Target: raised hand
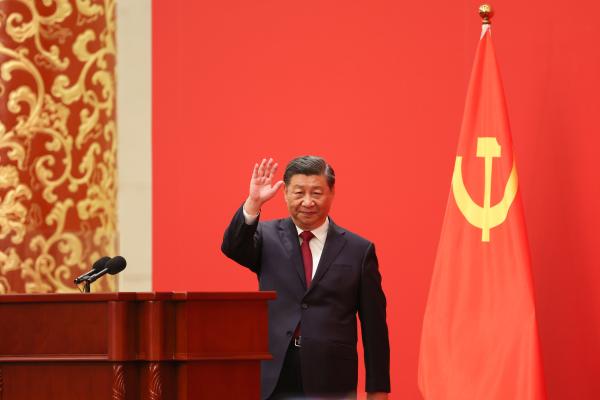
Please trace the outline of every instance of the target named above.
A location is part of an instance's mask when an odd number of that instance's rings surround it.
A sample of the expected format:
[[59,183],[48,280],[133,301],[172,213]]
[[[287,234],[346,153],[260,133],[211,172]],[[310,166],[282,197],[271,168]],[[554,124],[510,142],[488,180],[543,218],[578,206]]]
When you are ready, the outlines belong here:
[[255,164],[250,182],[249,195],[244,205],[244,208],[247,213],[251,215],[257,215],[264,203],[273,198],[284,182],[280,181],[273,183],[273,178],[278,166],[279,165],[270,158],[269,160],[263,159],[260,164]]

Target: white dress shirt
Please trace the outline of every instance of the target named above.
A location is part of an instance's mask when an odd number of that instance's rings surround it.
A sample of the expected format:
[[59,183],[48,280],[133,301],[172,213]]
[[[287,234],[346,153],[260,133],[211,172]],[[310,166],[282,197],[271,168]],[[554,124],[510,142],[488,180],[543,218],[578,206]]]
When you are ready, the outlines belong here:
[[[312,278],[314,278],[322,254],[328,231],[329,225],[329,217],[327,217],[324,223],[320,226],[310,231],[316,236],[309,241],[309,245],[311,252],[313,261]],[[252,216],[243,209],[244,218],[246,224],[251,225],[258,219],[258,215]],[[298,240],[300,245],[302,244],[302,240],[299,235],[304,231],[300,227],[296,226],[298,234]]]

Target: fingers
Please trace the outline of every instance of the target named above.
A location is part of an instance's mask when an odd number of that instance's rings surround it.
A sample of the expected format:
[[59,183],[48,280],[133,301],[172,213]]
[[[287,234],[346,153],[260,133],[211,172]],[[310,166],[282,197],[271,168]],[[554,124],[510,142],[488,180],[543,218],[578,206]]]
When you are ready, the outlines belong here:
[[264,176],[266,163],[266,159],[263,158],[259,166],[258,171],[257,177],[260,178]]
[[278,163],[275,162],[270,171],[268,178],[269,181],[272,180],[273,177],[276,171],[277,171]]
[[267,180],[271,180],[276,172],[278,165],[272,158],[267,159],[263,158],[260,164],[261,165],[255,164],[255,168],[253,172],[252,179],[260,178],[264,178]]
[[283,186],[284,182],[282,181],[277,181],[273,186],[269,188],[267,193],[266,196],[266,200],[269,200],[273,198],[281,187]]
[[269,158],[267,164],[265,168],[265,172],[264,176],[267,183],[270,183],[270,180],[272,175],[272,171],[273,159],[271,158]]
[[273,185],[274,192],[276,192],[284,185],[284,181],[279,181]]

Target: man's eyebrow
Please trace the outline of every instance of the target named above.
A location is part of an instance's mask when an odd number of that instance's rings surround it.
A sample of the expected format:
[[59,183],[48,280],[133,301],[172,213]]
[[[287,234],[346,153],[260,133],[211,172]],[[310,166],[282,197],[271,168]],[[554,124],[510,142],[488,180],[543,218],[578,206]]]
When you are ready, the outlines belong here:
[[306,188],[314,190],[318,189],[322,189],[321,190],[325,188],[325,185],[320,184],[310,185],[293,184],[291,187],[293,189],[304,189]]

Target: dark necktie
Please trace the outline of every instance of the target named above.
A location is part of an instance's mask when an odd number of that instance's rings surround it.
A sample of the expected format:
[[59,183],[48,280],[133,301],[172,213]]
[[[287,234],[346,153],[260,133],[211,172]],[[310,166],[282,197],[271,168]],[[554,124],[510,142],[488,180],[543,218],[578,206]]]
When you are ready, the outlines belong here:
[[[304,231],[299,235],[302,240],[301,251],[305,273],[306,285],[307,289],[309,288],[312,279],[313,263],[312,257],[312,253],[309,246],[309,241],[315,237],[313,233],[309,231]],[[294,334],[294,338],[300,337],[300,322],[295,330]],[[295,345],[299,347],[298,343]]]
[[312,253],[309,246],[309,241],[316,236],[310,231],[304,231],[299,235],[302,240],[301,250],[303,261],[306,280],[306,287],[309,288],[312,278],[313,268],[313,264]]

